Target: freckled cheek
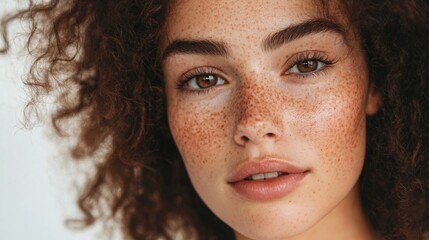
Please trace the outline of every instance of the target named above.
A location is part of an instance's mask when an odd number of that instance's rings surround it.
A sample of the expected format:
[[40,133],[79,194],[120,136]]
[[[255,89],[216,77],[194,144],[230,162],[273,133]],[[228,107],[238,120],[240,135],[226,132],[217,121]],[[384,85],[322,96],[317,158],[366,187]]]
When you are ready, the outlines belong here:
[[351,172],[355,172],[362,167],[365,151],[365,88],[361,86],[351,86],[343,88],[339,91],[328,94],[321,94],[321,96],[329,96],[317,100],[312,108],[316,111],[312,113],[307,113],[309,123],[307,128],[302,128],[308,142],[312,143],[318,156],[318,164],[324,165],[328,171],[333,171],[336,169],[336,175],[347,175]]
[[226,139],[227,141],[226,122],[226,117],[223,111],[217,112],[209,112],[210,109],[199,106],[186,106],[186,107],[178,105],[177,107],[169,110],[169,121],[172,134],[175,141],[187,167],[201,167],[216,161],[218,161],[217,157],[224,149]]

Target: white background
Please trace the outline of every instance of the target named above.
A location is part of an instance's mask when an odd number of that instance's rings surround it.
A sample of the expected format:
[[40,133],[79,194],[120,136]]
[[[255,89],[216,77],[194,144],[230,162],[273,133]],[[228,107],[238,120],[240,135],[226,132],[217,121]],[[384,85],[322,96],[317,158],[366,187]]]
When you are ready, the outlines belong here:
[[[72,231],[65,227],[64,222],[66,218],[76,216],[78,213],[74,204],[75,198],[70,179],[74,177],[71,171],[67,171],[63,161],[59,159],[60,153],[48,125],[38,124],[30,130],[23,128],[23,111],[25,102],[27,98],[22,81],[26,66],[28,67],[27,58],[22,48],[22,39],[18,34],[26,25],[17,21],[9,29],[11,33],[10,39],[14,45],[8,55],[0,55],[0,240],[69,240],[100,239],[100,236],[94,235],[93,230],[85,231]],[[0,0],[0,16],[9,11],[26,4],[25,0]],[[4,43],[0,41],[0,47]]]

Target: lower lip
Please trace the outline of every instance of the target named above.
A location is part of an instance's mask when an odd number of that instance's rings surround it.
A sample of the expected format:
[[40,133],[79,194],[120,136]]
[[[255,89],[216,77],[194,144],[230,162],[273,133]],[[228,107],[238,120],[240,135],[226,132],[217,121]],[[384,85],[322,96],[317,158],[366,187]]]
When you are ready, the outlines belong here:
[[230,183],[234,190],[246,198],[253,200],[263,201],[268,200],[272,200],[283,197],[287,195],[293,191],[298,187],[302,180],[307,174],[307,171],[302,173],[297,173],[280,176],[276,178],[267,180],[256,180],[252,181],[246,180]]

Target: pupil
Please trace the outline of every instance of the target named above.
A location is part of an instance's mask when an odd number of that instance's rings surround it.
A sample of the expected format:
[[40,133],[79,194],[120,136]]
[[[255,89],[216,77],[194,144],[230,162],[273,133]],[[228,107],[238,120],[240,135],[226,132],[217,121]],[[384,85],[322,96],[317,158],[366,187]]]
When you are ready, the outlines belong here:
[[208,75],[201,75],[197,77],[197,85],[201,88],[207,88],[215,85],[217,81],[215,76],[211,74],[206,74]]
[[303,73],[311,72],[317,70],[318,62],[314,60],[307,60],[298,64],[298,70]]

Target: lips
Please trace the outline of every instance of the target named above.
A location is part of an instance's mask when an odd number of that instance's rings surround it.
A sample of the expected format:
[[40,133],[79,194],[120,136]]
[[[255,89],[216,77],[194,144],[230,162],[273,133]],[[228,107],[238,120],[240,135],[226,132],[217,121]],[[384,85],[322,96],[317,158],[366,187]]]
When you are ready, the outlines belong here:
[[246,161],[236,167],[228,179],[229,185],[239,194],[246,198],[253,200],[271,200],[285,196],[289,194],[299,186],[303,178],[308,174],[309,170],[305,168],[293,165],[281,159],[264,158],[262,159],[254,159]]

